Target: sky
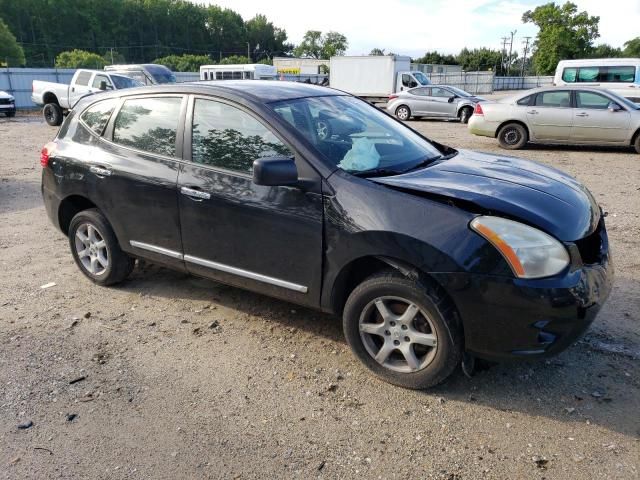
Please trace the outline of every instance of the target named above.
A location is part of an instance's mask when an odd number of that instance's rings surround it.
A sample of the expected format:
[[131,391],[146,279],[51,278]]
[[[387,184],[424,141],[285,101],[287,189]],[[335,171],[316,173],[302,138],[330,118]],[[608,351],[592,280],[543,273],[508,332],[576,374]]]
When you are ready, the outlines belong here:
[[[521,0],[384,0],[310,0],[302,1],[264,0],[205,0],[205,2],[228,8],[240,13],[246,21],[259,13],[263,14],[277,26],[286,30],[290,42],[299,43],[307,30],[336,31],[344,34],[349,42],[348,55],[368,54],[372,48],[380,48],[386,51],[415,57],[423,55],[426,51],[436,50],[443,53],[456,53],[463,48],[487,47],[500,50],[502,38],[515,29],[514,48],[521,52],[524,36],[536,37],[537,28],[531,24],[522,24],[521,19],[523,13],[549,1]],[[626,41],[639,35],[640,15],[640,0],[573,0],[578,6],[579,11],[585,10],[591,15],[600,16],[600,37],[595,43],[608,43],[619,48]],[[556,0],[559,5],[566,0]]]

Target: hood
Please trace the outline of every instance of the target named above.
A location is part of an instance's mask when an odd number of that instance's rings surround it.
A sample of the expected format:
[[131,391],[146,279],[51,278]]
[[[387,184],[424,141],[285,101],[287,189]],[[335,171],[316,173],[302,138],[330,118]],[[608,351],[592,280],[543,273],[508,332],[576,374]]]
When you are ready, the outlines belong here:
[[590,192],[574,178],[558,170],[533,162],[513,157],[460,150],[456,156],[434,163],[423,169],[396,176],[372,178],[375,182],[410,191],[422,192],[471,202],[485,210],[515,218],[541,229],[562,241],[572,241],[580,239],[594,231],[600,218],[600,210]]
[[10,94],[5,91],[0,90],[0,98],[14,98],[13,95]]

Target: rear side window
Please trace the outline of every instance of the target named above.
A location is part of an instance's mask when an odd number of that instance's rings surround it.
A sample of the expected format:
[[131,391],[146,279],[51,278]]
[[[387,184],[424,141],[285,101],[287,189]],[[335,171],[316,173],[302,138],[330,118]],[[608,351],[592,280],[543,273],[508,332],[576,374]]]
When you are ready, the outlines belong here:
[[408,91],[410,92],[408,93],[418,96],[430,96],[431,89],[429,88],[415,88]]
[[110,99],[95,103],[84,111],[80,117],[83,123],[98,135],[102,135],[102,134],[117,103],[117,99]]
[[532,95],[529,95],[517,101],[517,105],[524,106],[528,106],[531,100]]
[[292,152],[265,126],[249,114],[235,107],[220,102],[196,98],[193,113],[192,148],[192,160],[197,163],[213,166],[244,173],[251,173],[254,160],[261,158],[281,155],[292,156]]
[[84,72],[80,72],[76,78],[76,80],[75,84],[77,85],[84,86],[88,86],[91,78],[92,74],[91,72],[83,71]]
[[630,83],[634,82],[635,78],[636,71],[636,67],[630,66],[611,66],[607,68],[605,77],[600,81],[609,82],[621,82]]
[[182,101],[182,97],[159,97],[157,98],[144,98],[130,99],[125,101],[116,118],[114,123],[113,142],[155,154],[174,157],[176,153],[176,140],[178,121]]
[[579,70],[575,67],[570,67],[572,68],[566,68],[563,70],[562,79],[564,82],[571,83],[575,82],[577,77],[577,70]]
[[538,93],[536,97],[535,106],[552,107],[562,107],[567,108],[571,106],[570,95],[570,91],[550,91]]
[[578,74],[578,82],[595,82],[599,81],[600,71],[600,67],[580,67]]

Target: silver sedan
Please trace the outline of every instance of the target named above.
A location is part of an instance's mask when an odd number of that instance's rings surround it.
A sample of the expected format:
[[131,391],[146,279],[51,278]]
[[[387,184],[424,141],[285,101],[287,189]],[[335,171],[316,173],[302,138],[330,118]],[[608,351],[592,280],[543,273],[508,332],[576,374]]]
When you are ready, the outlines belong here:
[[458,119],[463,123],[467,123],[473,112],[475,105],[483,99],[455,87],[444,85],[431,85],[418,87],[389,95],[387,106],[387,111],[403,121],[408,120],[412,117],[424,117],[450,119]]
[[640,154],[640,106],[608,90],[589,87],[575,87],[563,86],[533,89],[496,102],[478,104],[468,126],[470,132],[477,135],[497,138],[500,146],[506,149],[518,149],[523,147],[529,142],[552,144],[590,144],[628,146],[633,145]]

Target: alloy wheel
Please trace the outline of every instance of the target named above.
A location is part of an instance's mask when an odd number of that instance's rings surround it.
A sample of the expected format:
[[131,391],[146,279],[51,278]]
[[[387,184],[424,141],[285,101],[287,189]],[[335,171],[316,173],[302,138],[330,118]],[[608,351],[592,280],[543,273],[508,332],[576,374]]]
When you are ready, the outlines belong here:
[[374,299],[363,310],[359,320],[360,337],[367,352],[382,366],[391,370],[403,373],[411,373],[419,371],[427,367],[433,360],[436,354],[438,341],[436,330],[427,313],[410,300],[398,297],[385,296]]
[[109,254],[106,243],[101,233],[95,226],[90,223],[83,223],[76,229],[75,240],[75,247],[78,258],[83,267],[92,275],[99,276],[105,273],[109,266]]

